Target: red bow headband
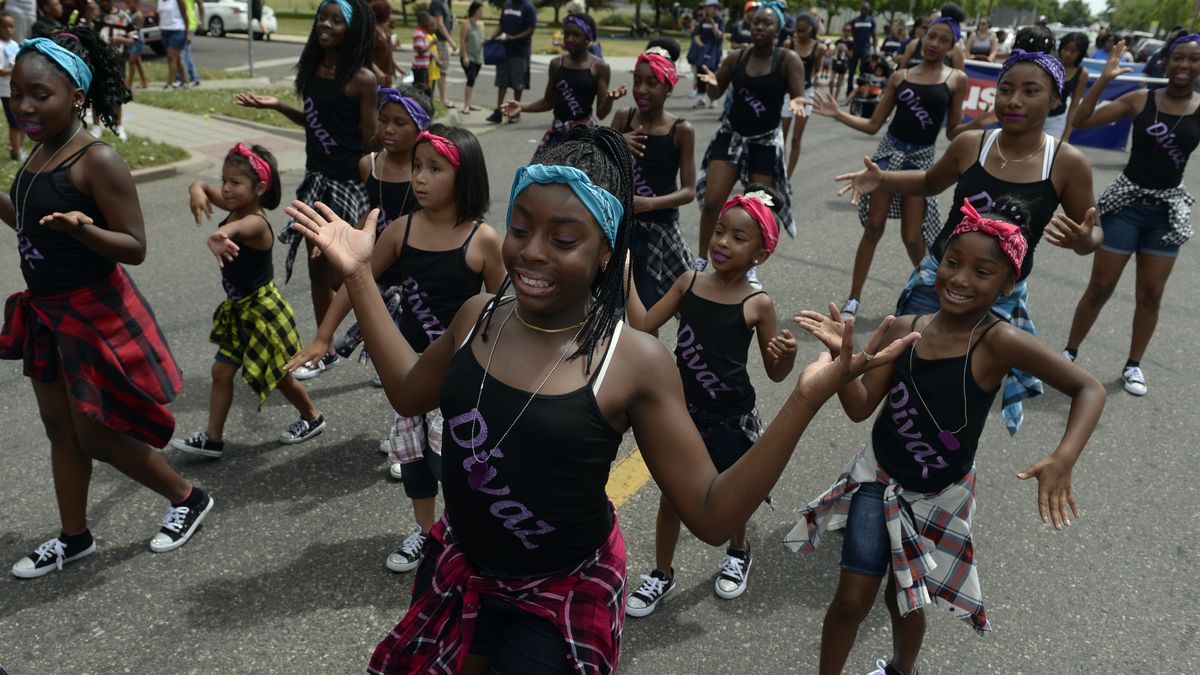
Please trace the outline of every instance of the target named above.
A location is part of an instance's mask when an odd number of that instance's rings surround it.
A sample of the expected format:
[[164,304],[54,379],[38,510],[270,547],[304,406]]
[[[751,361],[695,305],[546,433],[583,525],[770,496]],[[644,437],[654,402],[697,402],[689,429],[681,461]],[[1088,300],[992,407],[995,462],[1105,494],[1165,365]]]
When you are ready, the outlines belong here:
[[666,51],[659,48],[651,48],[638,56],[635,66],[646,63],[659,81],[669,83],[673,89],[679,79],[675,65],[666,55],[659,53],[659,51]]
[[237,155],[246,159],[257,176],[264,183],[271,183],[272,171],[269,163],[260,156],[254,153],[246,144],[239,142],[233,147],[229,153],[231,155]]
[[453,167],[456,170],[460,168],[461,160],[461,155],[459,150],[455,144],[447,138],[425,131],[421,131],[416,140],[416,143],[427,142],[433,147],[436,152],[447,160]]
[[1002,252],[1014,267],[1015,273],[1019,276],[1021,272],[1021,267],[1027,251],[1028,245],[1018,226],[1002,221],[985,218],[980,215],[967,199],[965,199],[961,211],[963,217],[959,224],[952,230],[951,239],[970,232],[982,232],[997,239]]
[[779,237],[779,228],[774,214],[769,207],[772,202],[770,196],[760,191],[743,195],[737,195],[729,199],[724,205],[720,213],[721,219],[731,208],[740,207],[758,224],[762,235],[765,249],[769,252],[775,252]]

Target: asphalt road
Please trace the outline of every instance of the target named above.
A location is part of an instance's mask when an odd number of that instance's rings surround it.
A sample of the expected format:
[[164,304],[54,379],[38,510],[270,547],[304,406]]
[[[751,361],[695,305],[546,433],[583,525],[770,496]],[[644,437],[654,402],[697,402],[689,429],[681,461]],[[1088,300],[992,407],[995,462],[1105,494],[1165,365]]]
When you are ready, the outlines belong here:
[[[249,390],[239,386],[227,433],[231,448],[220,462],[198,460],[168,449],[164,454],[185,476],[212,490],[218,505],[195,540],[177,552],[155,555],[146,550],[166,504],[104,465],[94,473],[90,513],[100,552],[60,573],[28,582],[0,574],[0,663],[14,674],[54,672],[361,672],[374,645],[405,611],[412,578],[386,571],[383,559],[413,525],[400,486],[390,480],[375,444],[385,431],[386,404],[362,365],[344,363],[310,385],[330,424],[322,435],[304,445],[282,446],[273,440],[295,413],[276,395],[258,413]],[[988,420],[978,457],[977,560],[994,633],[982,640],[949,616],[933,611],[920,665],[922,673],[1183,673],[1200,667],[1196,628],[1200,489],[1193,479],[1200,379],[1193,348],[1200,325],[1194,293],[1200,273],[1188,246],[1166,291],[1159,330],[1145,362],[1151,394],[1138,400],[1123,392],[1117,378],[1125,356],[1133,305],[1131,274],[1123,281],[1083,350],[1080,361],[1106,384],[1111,397],[1100,425],[1074,474],[1085,516],[1063,534],[1039,525],[1033,485],[1018,482],[1014,474],[1055,446],[1065,423],[1069,400],[1054,391],[1026,406],[1026,429],[1009,439],[997,412]],[[630,673],[815,673],[822,615],[835,587],[838,539],[812,555],[791,554],[780,543],[799,507],[825,489],[869,434],[869,423],[851,424],[834,402],[815,419],[774,492],[776,510],[762,509],[750,523],[755,561],[747,594],[729,603],[713,596],[712,583],[723,553],[684,534],[675,566],[681,588],[652,617],[626,623],[621,670]],[[154,307],[186,374],[184,392],[172,407],[182,434],[204,427],[208,397],[210,313],[222,297],[216,268],[186,210],[186,176],[143,185],[139,190],[150,242],[149,259],[131,272]],[[796,310],[843,301],[859,229],[853,208],[835,198],[831,175],[854,167],[877,142],[819,118],[810,124],[794,189],[801,230],[760,271],[784,321]],[[11,563],[58,530],[46,443],[28,385],[15,362],[0,367],[0,451],[8,462],[0,478],[0,561]],[[1043,245],[1031,284],[1031,309],[1043,340],[1058,350],[1087,277],[1091,260]],[[492,179],[493,219],[500,218],[513,172],[532,152],[549,116],[526,115],[524,121],[481,135]],[[864,294],[863,324],[871,326],[891,308],[908,272],[896,226],[889,227]],[[619,509],[628,547],[631,584],[651,568],[657,489],[649,482]],[[847,672],[865,672],[890,652],[891,631],[881,602],[861,629]],[[755,357],[751,367],[764,417],[774,417],[790,385],[769,383]],[[13,237],[0,237],[0,289],[22,289]],[[313,327],[303,271],[284,289],[307,336]],[[1122,155],[1090,150],[1098,191],[1120,171]],[[696,111],[698,157],[715,127],[716,111]],[[684,232],[694,241],[698,210],[684,209]],[[816,342],[802,338],[799,363],[817,356]],[[285,175],[284,194],[293,193],[300,175]],[[681,94],[671,104],[680,110],[691,101]],[[1200,191],[1195,170],[1186,185]]]
[[[192,51],[194,60],[198,68],[218,70],[248,74],[248,45],[244,35],[232,34],[222,38],[202,36],[193,36]],[[290,75],[302,48],[303,44],[275,39],[254,41],[253,52],[256,76],[264,76],[276,79]],[[166,60],[148,51],[143,58]]]

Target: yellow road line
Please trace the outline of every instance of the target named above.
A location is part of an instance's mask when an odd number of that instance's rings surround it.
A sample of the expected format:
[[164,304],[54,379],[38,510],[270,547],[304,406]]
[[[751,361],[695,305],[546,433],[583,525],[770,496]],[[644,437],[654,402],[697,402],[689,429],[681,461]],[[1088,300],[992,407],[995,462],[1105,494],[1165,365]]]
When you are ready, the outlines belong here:
[[649,479],[650,475],[638,448],[636,446],[628,456],[618,461],[611,471],[606,488],[608,495],[615,507],[619,507],[637,492]]

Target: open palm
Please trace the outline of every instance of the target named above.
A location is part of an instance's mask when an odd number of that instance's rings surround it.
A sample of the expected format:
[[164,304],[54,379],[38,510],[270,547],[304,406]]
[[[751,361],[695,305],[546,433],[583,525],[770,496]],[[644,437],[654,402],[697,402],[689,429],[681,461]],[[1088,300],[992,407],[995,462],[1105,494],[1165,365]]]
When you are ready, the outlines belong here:
[[305,236],[339,272],[347,276],[364,266],[369,271],[379,209],[371,210],[362,229],[357,229],[338,216],[322,202],[315,202],[312,207],[296,199],[285,211],[294,221],[293,228]]

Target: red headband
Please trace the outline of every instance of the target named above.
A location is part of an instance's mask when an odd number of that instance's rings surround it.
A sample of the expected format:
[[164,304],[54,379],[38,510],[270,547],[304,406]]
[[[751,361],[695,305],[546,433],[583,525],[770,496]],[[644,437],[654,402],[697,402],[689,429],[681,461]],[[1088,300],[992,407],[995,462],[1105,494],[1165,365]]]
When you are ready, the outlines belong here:
[[737,195],[728,200],[724,205],[720,213],[721,219],[732,207],[741,207],[758,224],[764,241],[764,248],[769,252],[775,252],[779,237],[779,228],[774,214],[769,207],[771,197],[760,191],[746,195]]
[[679,79],[675,65],[670,59],[654,52],[643,52],[638,57],[635,66],[646,63],[659,81],[669,83],[672,88],[676,85]]
[[1021,267],[1028,248],[1027,242],[1018,226],[1002,221],[984,218],[980,215],[967,199],[965,199],[961,211],[963,217],[959,224],[952,231],[951,238],[970,232],[982,232],[997,239],[1003,254],[1008,258],[1018,276],[1021,272]]
[[243,143],[239,142],[230,151],[229,155],[238,155],[246,159],[261,182],[270,184],[272,176],[272,171],[269,163],[260,156],[254,153],[248,146]]
[[460,168],[461,160],[461,155],[459,150],[456,145],[447,138],[425,131],[421,131],[416,140],[418,144],[422,142],[428,142],[438,154],[445,158],[456,170]]

